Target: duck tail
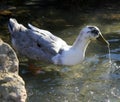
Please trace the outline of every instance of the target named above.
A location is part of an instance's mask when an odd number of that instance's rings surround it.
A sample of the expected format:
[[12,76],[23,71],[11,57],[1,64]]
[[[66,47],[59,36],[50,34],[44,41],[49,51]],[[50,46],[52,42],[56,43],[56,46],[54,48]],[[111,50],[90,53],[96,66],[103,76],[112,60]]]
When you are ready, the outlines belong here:
[[21,30],[25,30],[26,28],[22,25],[18,23],[16,19],[12,18],[10,18],[8,24],[8,28],[10,32],[11,33]]

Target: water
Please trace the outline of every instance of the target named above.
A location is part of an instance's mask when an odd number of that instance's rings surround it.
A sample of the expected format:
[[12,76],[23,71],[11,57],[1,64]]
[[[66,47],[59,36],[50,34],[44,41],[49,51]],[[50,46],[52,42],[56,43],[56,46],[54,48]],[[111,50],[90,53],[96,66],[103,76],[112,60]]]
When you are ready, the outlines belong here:
[[[107,47],[103,46],[96,41],[92,42],[87,49],[86,58],[83,63],[78,65],[69,67],[67,66],[56,66],[51,64],[47,65],[43,63],[39,62],[33,62],[42,68],[44,73],[38,75],[34,75],[26,69],[29,67],[27,65],[27,59],[19,56],[20,64],[20,74],[26,82],[26,87],[28,95],[27,101],[30,102],[36,101],[37,102],[119,102],[120,98],[120,55],[120,22],[119,24],[120,19],[119,15],[120,11],[113,8],[99,9],[94,10],[93,14],[93,10],[89,9],[78,11],[67,11],[59,9],[51,8],[42,9],[38,5],[34,4],[37,3],[37,0],[34,2],[26,2],[23,6],[19,5],[16,6],[15,2],[9,4],[8,11],[10,10],[13,18],[14,16],[18,21],[26,26],[28,22],[40,28],[48,30],[60,37],[64,39],[67,43],[72,44],[78,35],[79,31],[86,25],[95,25],[100,28],[103,35],[110,44],[109,53]],[[5,41],[11,44],[10,39],[10,35],[7,26],[8,16],[0,16],[1,23],[0,28],[1,28],[0,37]],[[26,74],[26,70],[28,71]]]
[[109,63],[112,63],[110,50],[110,46],[108,46],[108,50],[109,58]]
[[112,62],[110,50],[110,45],[108,45],[108,51],[109,61],[110,67],[109,65],[110,69],[112,66]]

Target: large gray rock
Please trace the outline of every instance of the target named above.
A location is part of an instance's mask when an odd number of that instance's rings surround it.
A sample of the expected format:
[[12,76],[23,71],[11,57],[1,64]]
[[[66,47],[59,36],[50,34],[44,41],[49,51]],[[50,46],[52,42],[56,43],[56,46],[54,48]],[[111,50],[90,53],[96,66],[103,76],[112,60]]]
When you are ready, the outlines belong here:
[[18,70],[19,62],[17,58],[16,54],[12,48],[6,43],[4,43],[0,38],[0,102],[25,102],[27,97],[25,86],[25,84],[23,80],[18,74]]

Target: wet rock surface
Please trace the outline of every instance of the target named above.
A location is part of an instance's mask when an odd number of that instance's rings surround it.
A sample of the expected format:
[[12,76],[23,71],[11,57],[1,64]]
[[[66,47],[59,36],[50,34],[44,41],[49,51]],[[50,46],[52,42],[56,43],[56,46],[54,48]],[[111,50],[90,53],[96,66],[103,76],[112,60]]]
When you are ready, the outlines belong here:
[[6,43],[4,43],[0,38],[0,102],[26,102],[27,95],[26,93],[25,84],[23,80],[18,74],[18,70],[19,62],[17,58],[16,54],[12,48]]

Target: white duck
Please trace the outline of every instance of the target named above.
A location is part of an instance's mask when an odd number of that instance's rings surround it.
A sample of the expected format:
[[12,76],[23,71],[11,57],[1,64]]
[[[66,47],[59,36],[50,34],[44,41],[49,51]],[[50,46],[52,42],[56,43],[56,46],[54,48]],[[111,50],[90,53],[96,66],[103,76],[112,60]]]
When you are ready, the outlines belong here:
[[55,64],[60,65],[75,65],[80,63],[84,59],[85,55],[86,49],[88,45],[91,41],[96,39],[100,40],[106,45],[110,44],[105,40],[100,31],[96,26],[87,26],[81,30],[77,38],[73,44],[72,46],[67,44],[65,41],[49,32],[50,31],[43,30],[33,26],[30,24],[28,24],[29,28],[24,27],[23,25],[18,23],[15,19],[11,18],[10,19],[8,25],[9,30],[11,34],[12,42],[14,48],[21,54],[29,58],[29,59],[33,59],[41,61],[48,61]]

